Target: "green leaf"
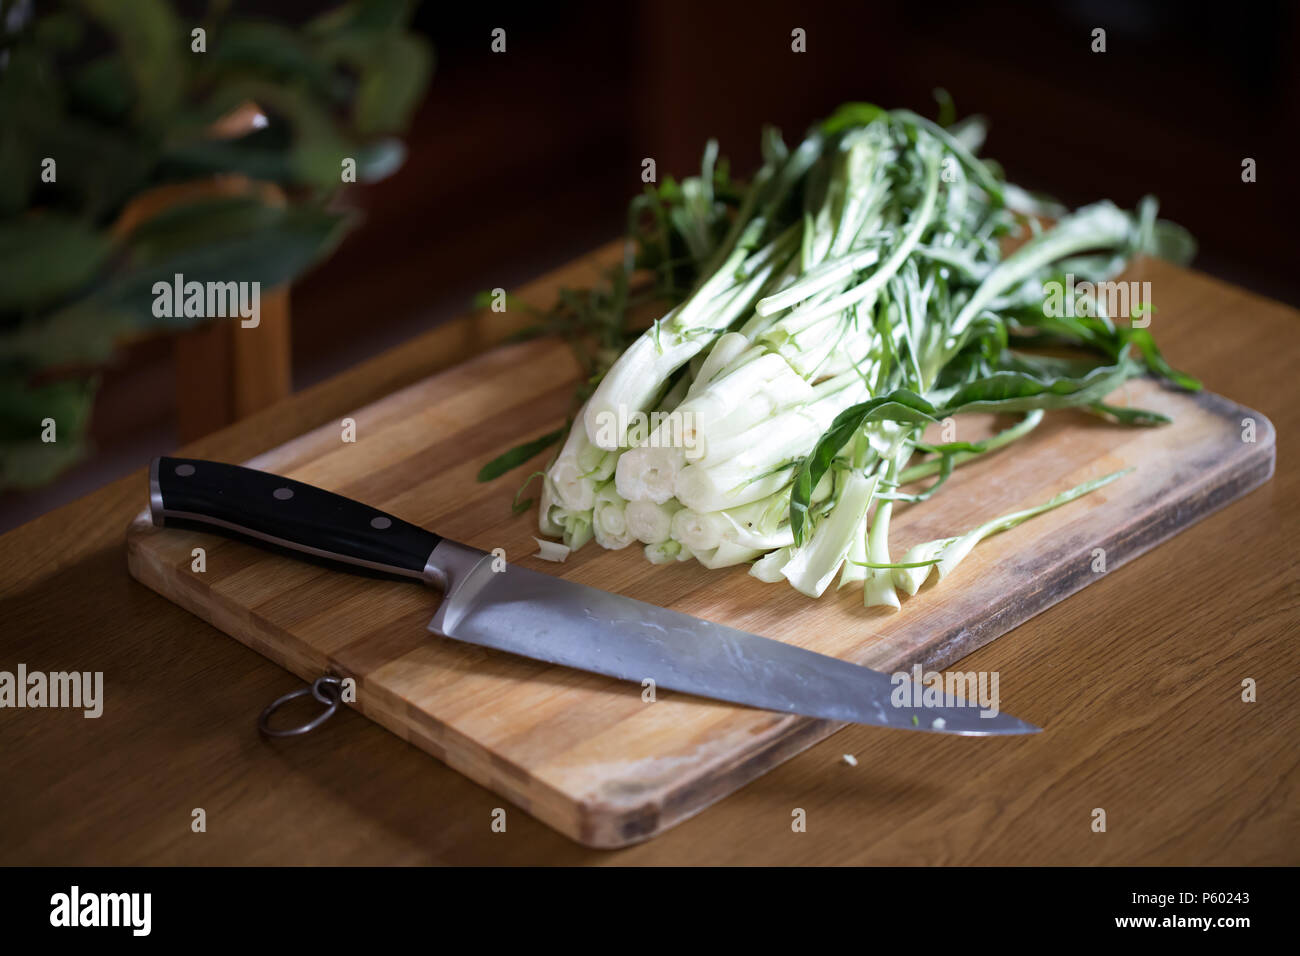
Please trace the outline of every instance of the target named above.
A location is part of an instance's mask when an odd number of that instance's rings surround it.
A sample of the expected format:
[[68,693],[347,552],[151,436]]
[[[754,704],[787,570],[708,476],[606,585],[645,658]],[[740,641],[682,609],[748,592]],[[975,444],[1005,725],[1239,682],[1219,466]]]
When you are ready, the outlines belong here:
[[1203,386],[1199,380],[1170,366],[1163,357],[1148,329],[1124,327],[1120,329],[1120,340],[1137,346],[1148,368],[1154,373],[1170,380],[1186,390],[1199,391]]
[[432,57],[426,44],[415,36],[393,34],[376,44],[364,62],[359,64],[361,75],[353,113],[356,130],[364,137],[399,132],[405,129],[415,108],[419,103],[432,71]]
[[33,489],[48,483],[84,457],[87,451],[83,435],[69,435],[56,442],[46,443],[39,440],[15,441],[0,439],[0,491]]
[[43,419],[54,418],[58,432],[56,436],[60,441],[64,432],[77,432],[88,421],[90,401],[94,393],[96,383],[92,380],[63,380],[32,386],[11,376],[0,378],[0,438],[7,440],[24,439],[39,440],[44,429]]
[[1169,424],[1173,421],[1163,414],[1153,411],[1130,407],[1111,406],[1097,401],[1088,407],[1099,415],[1113,418],[1124,425],[1148,426]]
[[940,109],[936,121],[939,126],[946,128],[951,127],[956,118],[956,111],[953,99],[949,92],[940,86],[933,90],[933,95]]
[[821,125],[822,131],[829,135],[841,132],[854,127],[865,126],[888,115],[887,111],[873,104],[864,102],[844,103],[827,119]]
[[130,111],[134,98],[134,90],[130,71],[121,55],[110,53],[88,62],[73,74],[69,91],[76,107],[102,121],[112,123],[121,123]]
[[[406,144],[393,136],[362,144],[353,144],[329,133],[318,136],[312,131],[297,145],[286,145],[287,131],[281,123],[281,128],[260,130],[235,140],[185,139],[169,145],[165,158],[176,179],[204,173],[238,172],[261,181],[291,184],[307,182],[332,192],[342,186],[342,160],[349,158],[356,160],[357,183],[372,183],[382,180],[400,168],[406,157]],[[309,130],[320,131],[318,127],[309,122]]]
[[173,247],[166,255],[151,254],[109,282],[98,299],[106,305],[125,307],[141,316],[146,324],[175,326],[177,319],[156,319],[152,313],[154,282],[169,281],[179,272],[187,282],[260,282],[263,292],[287,282],[333,251],[352,222],[351,217],[313,206],[262,209],[241,229],[233,229],[228,221],[223,224],[228,231],[214,237],[206,235],[200,222],[191,222],[186,244]]
[[[11,378],[0,378],[0,490],[32,488],[46,483],[83,456],[85,449],[83,441],[97,383],[93,379],[60,381],[32,387]],[[41,441],[45,419],[54,419],[55,442]]]
[[114,273],[90,295],[58,311],[0,333],[0,358],[38,368],[78,361],[98,362],[107,357],[115,340],[131,330],[159,328],[182,329],[201,323],[202,317],[154,315],[155,282],[172,283],[177,272],[188,282],[259,282],[263,293],[293,278],[334,249],[351,222],[348,216],[313,206],[248,208],[246,200],[209,200],[175,208],[136,230],[125,267]]
[[790,520],[796,546],[803,541],[805,522],[813,491],[840,451],[866,423],[874,421],[890,421],[922,425],[938,421],[935,406],[907,389],[897,389],[889,393],[848,408],[838,415],[807,457],[800,463],[795,472],[791,501]]
[[1172,222],[1155,218],[1158,204],[1154,196],[1143,196],[1137,211],[1137,238],[1134,251],[1156,256],[1181,266],[1187,266],[1197,253],[1197,242],[1186,229]]
[[177,179],[212,173],[238,173],[259,181],[286,184],[299,183],[299,175],[292,153],[283,146],[261,147],[255,145],[251,136],[231,141],[207,141],[179,144],[169,148],[165,157],[169,172],[173,172]]
[[1190,232],[1178,224],[1165,220],[1157,220],[1153,230],[1153,240],[1148,252],[1160,258],[1181,266],[1188,266],[1197,254],[1197,242]]
[[179,250],[198,248],[208,243],[256,233],[260,230],[277,227],[285,217],[284,207],[268,205],[255,196],[212,196],[170,206],[137,226],[126,239],[131,263],[142,266],[161,261]]
[[[228,79],[210,95],[224,105],[250,101],[256,103],[268,117],[270,124],[268,128],[233,141],[212,141],[189,130],[188,137],[169,142],[166,155],[169,160],[196,169],[245,171],[259,178],[269,178],[262,173],[275,173],[275,181],[308,184],[331,190],[341,187],[341,162],[346,156],[355,158],[357,150],[345,137],[329,111],[328,105],[306,91],[242,74],[238,79]],[[292,134],[287,154],[283,144],[285,135],[291,129]]]
[[10,126],[0,130],[0,216],[16,215],[27,206],[28,199],[36,183],[32,170],[36,167],[28,144],[17,128]]
[[[106,225],[131,195],[145,186],[156,162],[154,146],[127,131],[63,112],[61,108],[42,110],[27,102],[10,111],[0,95],[0,116],[4,116],[4,135],[13,135],[21,140],[31,166],[21,174],[41,198],[51,194],[74,198],[81,204],[80,213],[100,225]],[[45,157],[57,159],[58,186],[39,183],[37,162]]]
[[563,438],[567,431],[565,426],[539,438],[520,444],[485,464],[478,473],[477,482],[488,482],[523,464]]
[[413,9],[412,0],[351,0],[321,15],[307,25],[306,30],[310,35],[319,36],[348,32],[363,33],[385,32],[399,29],[409,23]]
[[39,45],[55,49],[62,53],[74,50],[81,44],[84,34],[84,26],[81,20],[68,11],[64,10],[43,17],[34,24],[34,38]]
[[1141,366],[1125,355],[1113,365],[1099,365],[1080,377],[1064,376],[1046,378],[1018,371],[1000,371],[963,386],[949,399],[939,417],[974,411],[1007,412],[1085,406],[1099,401],[1125,381],[1138,373]]
[[143,323],[134,313],[123,309],[113,309],[96,305],[92,299],[84,299],[50,314],[22,322],[17,327],[0,332],[0,359],[32,370],[67,365],[101,364],[111,359],[116,342]]
[[81,221],[47,214],[0,222],[0,312],[23,312],[47,306],[69,295],[88,282],[104,262],[112,247],[108,238]]
[[190,55],[188,38],[166,0],[131,0],[130,4],[115,0],[78,0],[80,6],[115,36],[134,85],[136,113],[141,122],[150,127],[160,128],[180,100],[185,87],[186,57]]
[[258,75],[267,81],[304,84],[315,93],[336,100],[341,99],[346,91],[327,65],[319,58],[300,32],[278,23],[263,21],[241,20],[228,23],[221,28],[205,64],[218,73],[228,72],[237,76]]
[[940,125],[907,110],[895,110],[891,115],[904,123],[926,131],[951,151],[977,182],[989,195],[997,206],[1004,206],[1005,200],[1001,182],[990,169],[991,164],[974,156],[965,145]]

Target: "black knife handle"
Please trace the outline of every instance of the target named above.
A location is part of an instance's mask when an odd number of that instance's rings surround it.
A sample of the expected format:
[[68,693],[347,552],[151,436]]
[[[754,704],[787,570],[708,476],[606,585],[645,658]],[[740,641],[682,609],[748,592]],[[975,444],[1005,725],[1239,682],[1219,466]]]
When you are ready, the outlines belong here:
[[150,467],[150,512],[154,524],[202,525],[244,536],[310,557],[381,573],[424,579],[430,555],[442,539],[436,534],[361,503],[314,486],[250,468],[199,459],[157,457]]

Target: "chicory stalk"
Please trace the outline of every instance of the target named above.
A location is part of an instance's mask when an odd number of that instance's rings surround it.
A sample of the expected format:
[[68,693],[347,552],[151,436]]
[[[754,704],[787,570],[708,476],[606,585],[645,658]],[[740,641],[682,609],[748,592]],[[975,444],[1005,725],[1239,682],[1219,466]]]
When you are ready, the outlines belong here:
[[832,315],[853,307],[861,307],[864,303],[869,307],[885,284],[903,264],[929,225],[935,209],[939,178],[940,152],[934,149],[928,149],[925,156],[926,178],[925,194],[920,207],[913,215],[908,230],[891,253],[868,278],[839,295],[817,305],[803,309],[796,309],[790,316],[791,321],[806,320],[826,315]]
[[776,465],[767,472],[750,477],[743,472],[725,472],[720,469],[711,470],[701,465],[688,465],[678,474],[675,486],[676,498],[686,506],[700,513],[715,512],[744,505],[767,497],[789,486],[794,467],[792,461]]
[[598,448],[589,441],[583,429],[574,427],[570,432],[556,460],[547,473],[552,483],[555,500],[563,507],[572,511],[589,511],[593,507],[596,485],[609,476],[600,474],[607,464],[605,450]]
[[783,570],[792,558],[794,549],[792,545],[771,551],[752,565],[749,573],[753,576],[766,583],[776,583],[784,580]]
[[694,555],[697,561],[706,568],[713,569],[728,567],[749,562],[757,558],[763,553],[759,550],[745,547],[731,542],[723,541],[715,548],[704,551],[694,551]]
[[821,433],[841,411],[865,396],[867,389],[856,372],[850,371],[813,387],[814,400],[804,405],[788,409],[745,430],[728,442],[726,450],[734,453],[726,456],[708,455],[700,462],[682,469],[675,485],[676,497],[685,504],[698,510],[719,510],[706,505],[729,499],[722,507],[753,501],[774,491],[759,478],[806,454]]
[[865,580],[869,570],[866,566],[868,558],[867,546],[868,522],[864,521],[854,534],[842,570],[838,588],[842,589],[847,586],[862,584]]
[[[789,367],[779,355],[769,353],[750,358],[738,357],[736,368],[721,371],[706,388],[682,403],[651,437],[648,445],[676,445],[682,454],[671,459],[678,468],[685,462],[718,457],[717,449],[727,448],[727,441],[784,409],[807,403],[815,396],[813,388]],[[642,468],[641,455],[636,455],[626,467],[630,470]],[[649,458],[666,456],[643,456]]]
[[625,519],[628,531],[639,541],[646,544],[660,544],[667,541],[671,536],[671,525],[673,517],[682,507],[674,498],[660,504],[647,499],[628,501],[625,510]]
[[705,551],[717,547],[721,542],[723,533],[728,526],[721,516],[722,512],[701,512],[688,508],[684,508],[672,515],[670,531],[671,537],[697,552]]
[[[613,298],[627,300],[634,268],[645,265],[659,280],[661,319],[634,338],[622,313],[599,319],[597,350],[622,351],[599,379],[608,358],[584,367],[596,385],[543,482],[540,527],[576,546],[592,535],[609,548],[641,540],[652,563],[695,559],[708,568],[753,561],[750,574],[819,596],[838,573],[841,586],[862,584],[865,605],[896,607],[932,574],[943,578],[984,538],[1084,492],[988,522],[964,534],[915,545],[891,562],[890,537],[896,502],[920,503],[941,489],[954,468],[1029,434],[1049,408],[1080,408],[1130,424],[1157,425],[1162,415],[1105,406],[1106,394],[1144,369],[1189,389],[1199,384],[1166,365],[1149,333],[1100,308],[1059,316],[1044,295],[1044,282],[1067,272],[1093,280],[1113,273],[1135,250],[1191,250],[1187,234],[1155,219],[1154,204],[1144,201],[1136,217],[1104,201],[1068,214],[1002,182],[998,167],[973,155],[984,135],[979,121],[943,127],[908,112],[850,103],[791,151],[771,132],[764,138],[764,165],[750,189],[737,191],[711,145],[701,177],[679,187],[652,189],[633,210],[655,212],[655,227],[643,230],[638,255],[627,256]],[[926,444],[921,429],[947,417],[970,412],[1024,413],[1019,423],[984,441]],[[1050,230],[1030,219],[1031,238],[1004,259],[1000,244],[1027,223],[1015,210],[1058,218]],[[651,425],[650,434],[632,425],[655,405],[683,413]],[[1068,362],[1027,350],[1042,343],[1091,354]],[[914,494],[903,490],[923,478],[936,478]]]
[[[895,592],[891,568],[868,567],[864,585],[864,606],[869,607],[881,606],[899,609],[901,605]],[[868,536],[867,559],[870,564],[889,564],[888,541],[889,523],[893,502],[885,500],[878,503]]]
[[721,372],[750,348],[750,339],[739,332],[727,332],[720,336],[709,351],[692,380],[686,395],[686,400],[693,398]]
[[910,595],[915,595],[933,569],[933,563],[937,563],[937,555],[955,538],[943,538],[914,546],[906,552],[899,561],[900,567],[893,569],[893,578],[895,586]]
[[681,559],[682,545],[678,542],[668,539],[658,543],[646,544],[643,554],[650,563],[658,565],[672,563]]
[[978,542],[989,536],[1012,528],[1033,517],[1054,509],[1105,486],[1130,472],[1131,468],[1114,472],[1080,484],[1039,505],[995,518],[958,537],[942,550],[939,561],[935,568],[937,580],[943,580],[974,547]]
[[[589,441],[609,451],[625,445],[626,424],[635,413],[648,410],[672,373],[713,342],[717,335],[746,313],[754,300],[788,259],[792,236],[782,236],[757,256],[754,271],[737,282],[736,275],[750,253],[750,243],[742,241],[717,273],[710,277],[690,299],[661,319],[632,343],[607,372],[588,402],[582,419]],[[755,239],[761,230],[750,230]]]
[[608,481],[596,491],[592,517],[592,529],[598,543],[606,549],[617,550],[628,546],[636,539],[628,527],[625,514],[627,502],[618,495],[613,481]]
[[646,500],[662,505],[672,497],[676,473],[682,467],[684,450],[688,443],[682,424],[693,420],[692,415],[683,416],[678,410],[689,390],[690,382],[683,374],[662,398],[654,413],[661,419],[647,419],[647,427],[656,420],[664,422],[655,426],[647,437],[637,429],[629,430],[627,438],[640,441],[637,447],[620,452],[606,452],[617,459],[614,471],[618,493],[627,501]]
[[1101,488],[1134,470],[1130,468],[1114,472],[1082,483],[1038,505],[994,518],[960,535],[928,542],[914,547],[905,554],[900,564],[920,563],[933,561],[933,565],[914,568],[898,568],[894,570],[895,582],[910,594],[914,594],[933,571],[938,582],[948,576],[979,542],[990,536],[1010,529],[1034,517],[1059,507]]
[[554,507],[551,513],[552,520],[563,528],[562,537],[563,543],[572,551],[576,551],[592,539],[593,533],[592,518],[593,514],[592,510],[575,511]]
[[[792,533],[784,520],[790,489],[786,486],[762,499],[727,510],[701,512],[688,508],[682,508],[673,515],[671,526],[672,537],[695,550],[707,550],[727,541],[748,547],[765,550],[791,543],[793,539]],[[823,498],[830,485],[829,480],[821,490]]]
[[554,519],[552,512],[558,507],[551,476],[545,473],[542,477],[542,487],[539,500],[539,529],[542,534],[548,537],[560,537],[564,531],[563,525]]
[[630,449],[621,456],[616,471],[616,484],[619,492],[627,501],[645,501],[662,504],[673,497],[677,476],[685,463],[685,453],[681,446],[673,444],[662,447],[648,445]]
[[855,470],[849,474],[835,506],[815,527],[812,538],[794,552],[792,558],[781,570],[782,575],[798,590],[811,597],[819,597],[826,589],[847,556],[855,532],[861,526],[880,476],[874,474],[868,477]]
[[[867,561],[876,567],[869,567],[864,586],[864,606],[871,607],[880,606],[899,609],[901,605],[895,591],[892,570],[882,566],[890,564],[889,543],[889,531],[894,502],[888,498],[877,503],[867,540]],[[896,485],[901,466],[912,453],[912,428],[884,421],[877,430],[894,435],[889,449],[873,446],[884,458],[882,481],[892,486]]]

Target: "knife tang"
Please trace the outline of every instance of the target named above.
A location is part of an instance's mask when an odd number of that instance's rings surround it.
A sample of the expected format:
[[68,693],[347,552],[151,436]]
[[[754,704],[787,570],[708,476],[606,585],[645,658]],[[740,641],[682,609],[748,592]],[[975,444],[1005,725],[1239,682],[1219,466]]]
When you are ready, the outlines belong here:
[[253,469],[200,459],[159,457],[150,466],[150,513],[154,525],[193,525],[238,535],[311,557],[370,571],[436,582],[440,577],[430,571],[430,556],[442,537],[367,505],[311,485]]

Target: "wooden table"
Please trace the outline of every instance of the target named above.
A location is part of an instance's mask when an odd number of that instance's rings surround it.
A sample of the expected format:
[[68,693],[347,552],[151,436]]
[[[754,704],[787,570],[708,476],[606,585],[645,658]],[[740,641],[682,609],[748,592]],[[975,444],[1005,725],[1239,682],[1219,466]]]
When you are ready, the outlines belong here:
[[[505,833],[491,829],[499,798],[349,710],[309,737],[269,743],[258,736],[253,719],[273,697],[302,685],[296,678],[130,579],[123,558],[123,531],[146,500],[145,470],[0,537],[0,669],[104,671],[105,705],[99,720],[64,709],[0,710],[0,864],[546,863],[881,864],[1295,864],[1300,862],[1300,571],[1300,483],[1290,457],[1300,449],[1300,313],[1204,276],[1147,261],[1129,275],[1151,281],[1158,312],[1153,327],[1173,364],[1203,378],[1209,387],[1270,416],[1279,433],[1278,473],[1266,486],[965,659],[961,669],[999,671],[1005,709],[1047,729],[1033,738],[974,740],[851,727],[807,751],[660,838],[619,852],[584,849],[509,806]],[[241,461],[487,347],[527,320],[522,316],[485,314],[453,322],[183,449],[183,454]],[[607,249],[520,290],[521,298],[545,304],[560,286],[587,282]],[[1257,703],[1241,701],[1246,677],[1257,682]],[[1092,831],[1095,807],[1106,810],[1106,833]],[[794,809],[806,811],[806,833],[790,828]],[[206,813],[206,833],[191,830],[195,808]]]

